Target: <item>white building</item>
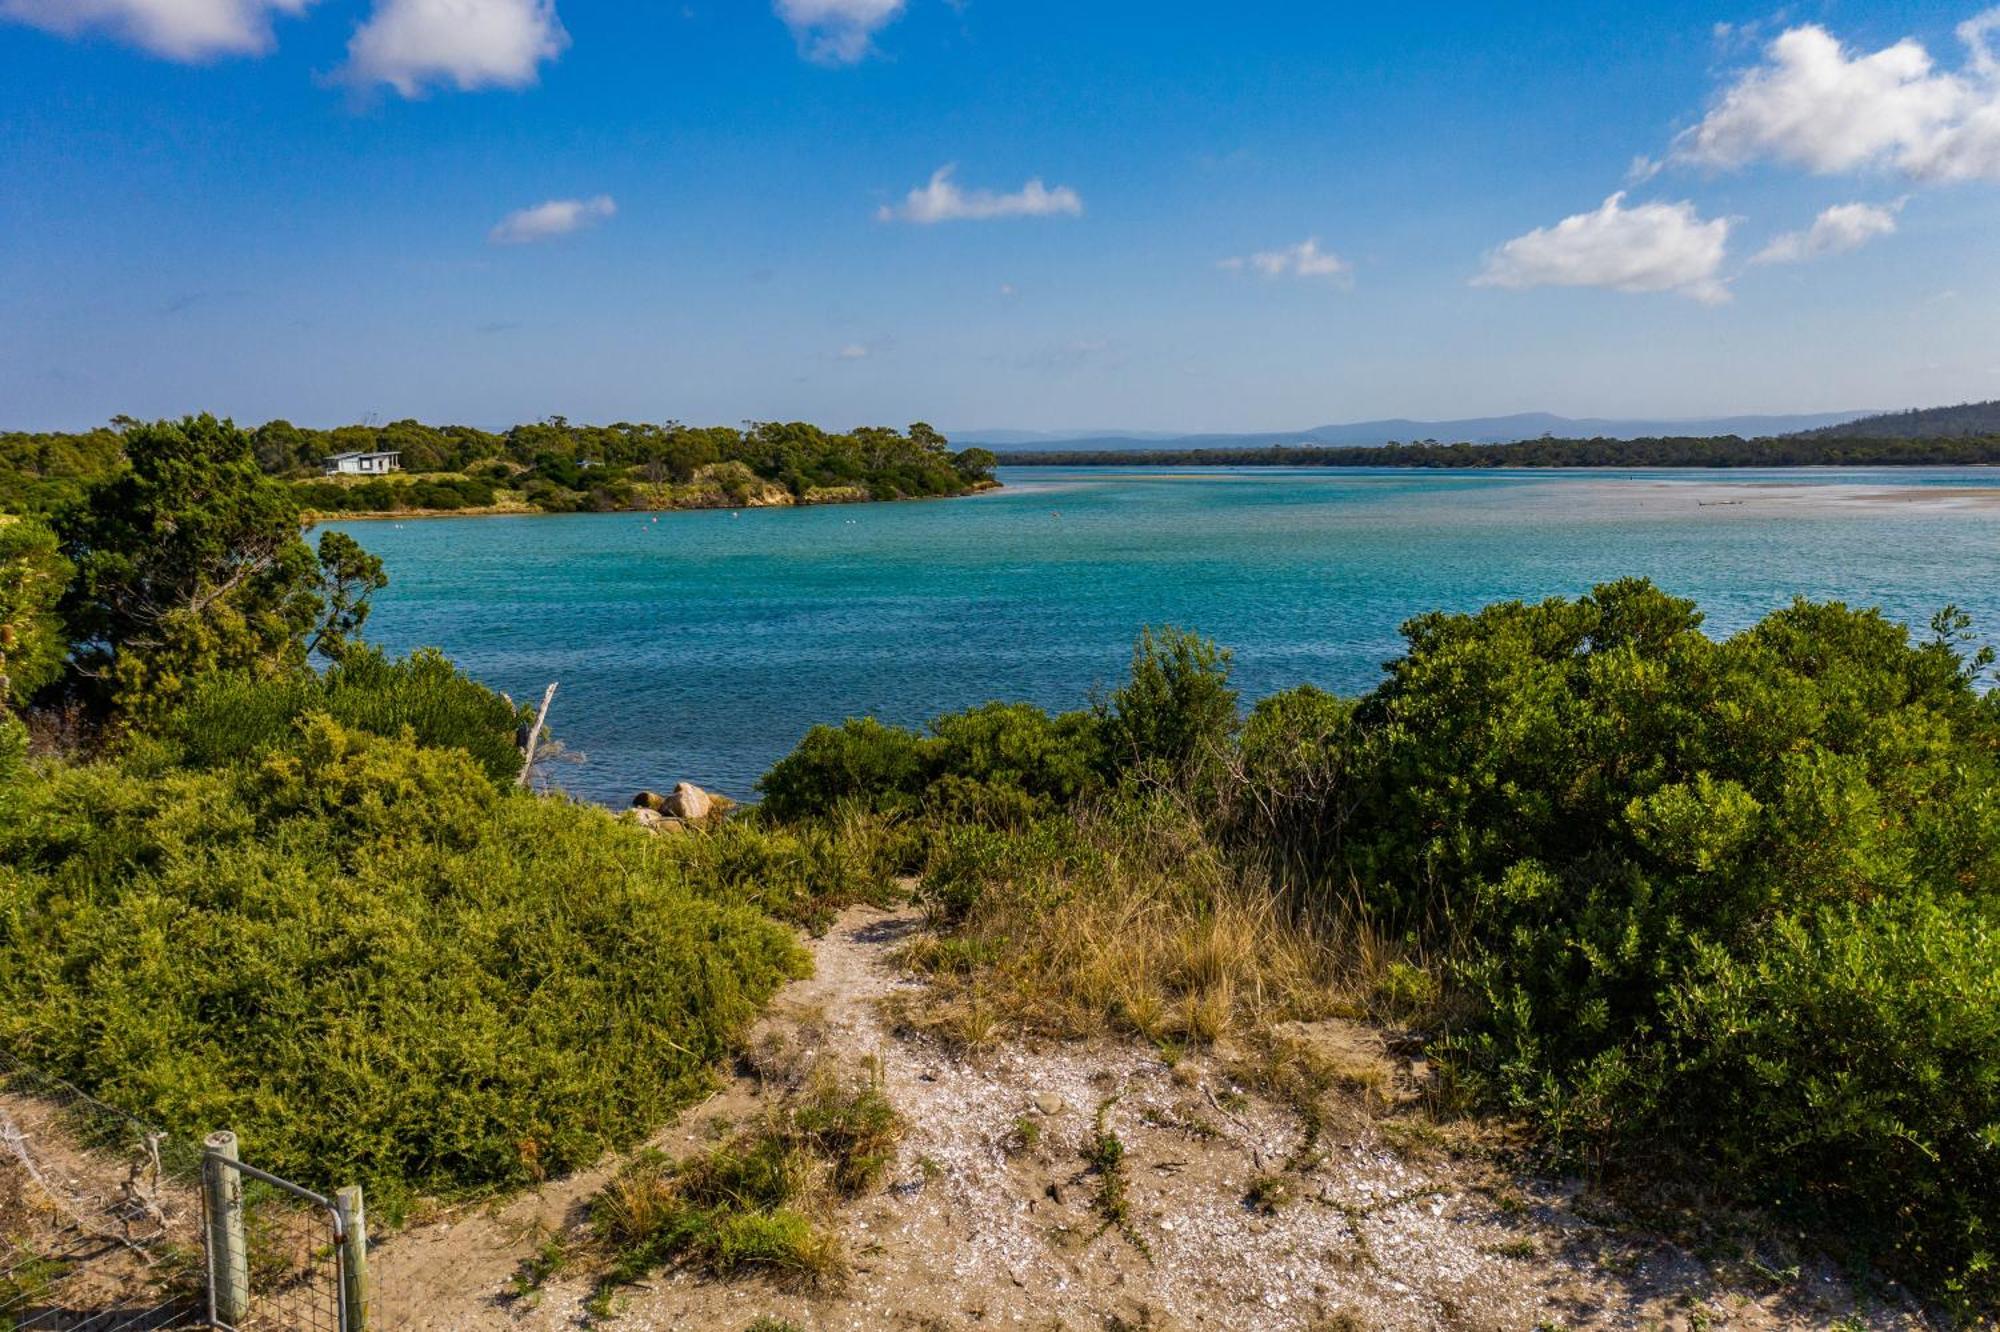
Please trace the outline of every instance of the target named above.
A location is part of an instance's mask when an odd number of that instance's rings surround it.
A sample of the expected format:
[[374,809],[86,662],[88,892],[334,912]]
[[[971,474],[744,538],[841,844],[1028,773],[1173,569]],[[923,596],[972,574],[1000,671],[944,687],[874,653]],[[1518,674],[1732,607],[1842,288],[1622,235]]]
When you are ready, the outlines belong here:
[[400,454],[396,452],[380,452],[352,451],[323,458],[323,473],[327,475],[343,474],[354,475],[379,475],[400,469]]

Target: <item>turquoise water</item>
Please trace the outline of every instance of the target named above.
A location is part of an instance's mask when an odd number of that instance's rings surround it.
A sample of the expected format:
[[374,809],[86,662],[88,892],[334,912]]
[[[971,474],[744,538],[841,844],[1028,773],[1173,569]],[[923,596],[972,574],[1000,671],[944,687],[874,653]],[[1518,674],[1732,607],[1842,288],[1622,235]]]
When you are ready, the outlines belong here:
[[1470,609],[1497,599],[1583,593],[1595,582],[1635,573],[1702,602],[1712,632],[1734,631],[1797,594],[1875,605],[1918,625],[1946,601],[1966,607],[1986,632],[2000,631],[2000,473],[1981,469],[1425,474],[1394,471],[1119,469],[1003,469],[1004,491],[963,500],[764,511],[472,518],[340,524],[386,561],[393,583],[378,599],[368,633],[394,650],[438,644],[481,680],[523,699],[560,680],[552,726],[586,760],[559,773],[576,794],[622,805],[635,790],[689,780],[739,796],[814,723],[870,713],[904,724],[996,697],[1073,708],[1118,679],[1140,626],[1168,622],[1196,628],[1236,650],[1237,680],[1250,699],[1303,680],[1347,692],[1370,688],[1399,646],[1398,623],[1427,608]]

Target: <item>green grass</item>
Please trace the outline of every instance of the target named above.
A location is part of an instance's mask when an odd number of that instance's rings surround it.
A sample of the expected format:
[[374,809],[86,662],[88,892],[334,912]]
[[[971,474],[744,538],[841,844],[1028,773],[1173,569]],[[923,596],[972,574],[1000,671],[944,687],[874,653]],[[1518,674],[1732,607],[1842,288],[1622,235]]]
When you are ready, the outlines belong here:
[[0,1272],[0,1332],[14,1332],[19,1323],[9,1310],[24,1310],[44,1300],[70,1272],[68,1264],[41,1255],[15,1253],[10,1258],[11,1266]]
[[760,1273],[790,1284],[825,1287],[840,1284],[848,1270],[847,1255],[829,1223],[834,1206],[878,1188],[893,1161],[903,1124],[882,1092],[877,1071],[870,1067],[861,1079],[844,1079],[832,1064],[822,1064],[761,1120],[704,1152],[677,1161],[651,1151],[630,1162],[590,1203],[588,1248],[603,1270],[600,1295],[671,1265],[682,1265],[716,1279]]

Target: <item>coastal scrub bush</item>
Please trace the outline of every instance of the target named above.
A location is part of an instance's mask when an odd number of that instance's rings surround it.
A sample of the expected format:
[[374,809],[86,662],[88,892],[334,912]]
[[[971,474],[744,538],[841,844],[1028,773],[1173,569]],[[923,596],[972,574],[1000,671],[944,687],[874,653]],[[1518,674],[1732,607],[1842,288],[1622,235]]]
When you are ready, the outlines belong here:
[[1100,709],[1105,747],[1111,762],[1119,768],[1152,767],[1170,779],[1191,784],[1208,777],[1225,756],[1239,723],[1238,696],[1229,683],[1232,654],[1198,635],[1169,626],[1161,630],[1145,628],[1134,647],[1127,680],[1115,689]]
[[325,673],[300,672],[272,680],[230,673],[205,676],[154,730],[192,767],[219,767],[262,756],[294,742],[298,720],[309,713],[322,712],[345,725],[377,736],[395,737],[407,729],[418,745],[462,749],[494,784],[512,783],[521,766],[515,731],[528,720],[526,712],[463,674],[440,652],[427,648],[395,660],[373,647],[349,651]]
[[922,785],[924,769],[922,737],[902,728],[887,726],[871,717],[847,720],[839,726],[815,725],[792,752],[772,767],[757,783],[763,807],[774,819],[793,820],[824,814],[850,800],[874,811],[891,812],[911,808]]
[[871,718],[851,719],[839,727],[816,726],[758,782],[765,811],[779,821],[812,818],[847,804],[886,815],[929,809],[945,819],[1016,825],[1070,803],[1102,784],[1103,746],[1098,719],[1085,711],[1053,715],[1031,705],[992,703],[934,719],[927,734],[887,726]]
[[500,790],[467,752],[369,734],[312,713],[291,744],[231,767],[137,773],[116,763],[32,763],[6,784],[10,818],[0,821],[0,1046],[186,1137],[233,1127],[259,1164],[317,1186],[360,1180],[391,1210],[418,1192],[456,1194],[525,1183],[586,1164],[647,1134],[708,1083],[711,1068],[777,987],[806,966],[789,930],[658,839],[587,806]]
[[1740,1197],[1780,1199],[1822,1231],[1840,1235],[1857,1256],[1931,1278],[1938,1293],[1965,1312],[1991,1307],[2000,1255],[2000,917],[1992,902],[1918,895],[1780,916],[1751,957],[1734,957],[1712,947],[1671,1003],[1668,1024],[1684,1054],[1646,1094],[1654,1122],[1667,1124],[1682,1141],[1710,1136],[1701,1118],[1727,1127],[1713,1136],[1716,1168]]
[[[2000,874],[2000,714],[1975,685],[1989,658],[1963,650],[1963,619],[1947,611],[1924,642],[1877,612],[1800,601],[1724,642],[1703,635],[1695,606],[1631,579],[1580,598],[1416,618],[1387,683],[1358,706],[1356,755],[1367,789],[1346,834],[1344,866],[1373,910],[1453,944],[1460,982],[1480,1000],[1477,1016],[1446,1042],[1465,1084],[1494,1102],[1540,1116],[1559,1147],[1674,1172],[1685,1159],[1721,1160],[1744,1195],[1836,1223],[1855,1241],[1891,1235],[1888,1265],[1930,1284],[2000,1293],[1992,1260],[2000,1196],[1990,1185],[2000,1132],[1992,1069],[2000,1054],[1991,1023],[1975,1020]],[[1967,1081],[1927,1102],[1926,1083],[1946,1066]],[[1870,976],[1907,994],[1861,986]]]
[[1227,821],[1231,842],[1292,876],[1311,879],[1319,868],[1339,862],[1358,795],[1353,702],[1306,684],[1260,699],[1244,724],[1236,754]]
[[1066,806],[1101,785],[1100,771],[1104,763],[1102,730],[1092,713],[1074,712],[1052,715],[1030,704],[993,703],[936,718],[929,726],[933,740],[926,750],[927,766],[933,774],[990,791],[1020,792],[1035,812]]

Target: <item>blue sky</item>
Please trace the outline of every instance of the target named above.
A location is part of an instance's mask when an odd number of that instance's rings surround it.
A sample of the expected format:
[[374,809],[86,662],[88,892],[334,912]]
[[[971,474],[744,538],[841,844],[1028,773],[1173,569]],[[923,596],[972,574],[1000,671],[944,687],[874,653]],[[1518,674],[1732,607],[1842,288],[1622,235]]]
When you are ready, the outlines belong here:
[[1776,13],[1699,4],[1343,5],[854,0],[0,0],[0,427],[64,427],[197,410],[328,425],[374,414],[497,426],[557,413],[581,420],[935,422],[948,428],[1274,429],[1380,416],[1444,417],[1539,409],[1582,415],[1690,415],[1919,405],[2000,395],[2000,24],[1970,5],[1806,4]]

